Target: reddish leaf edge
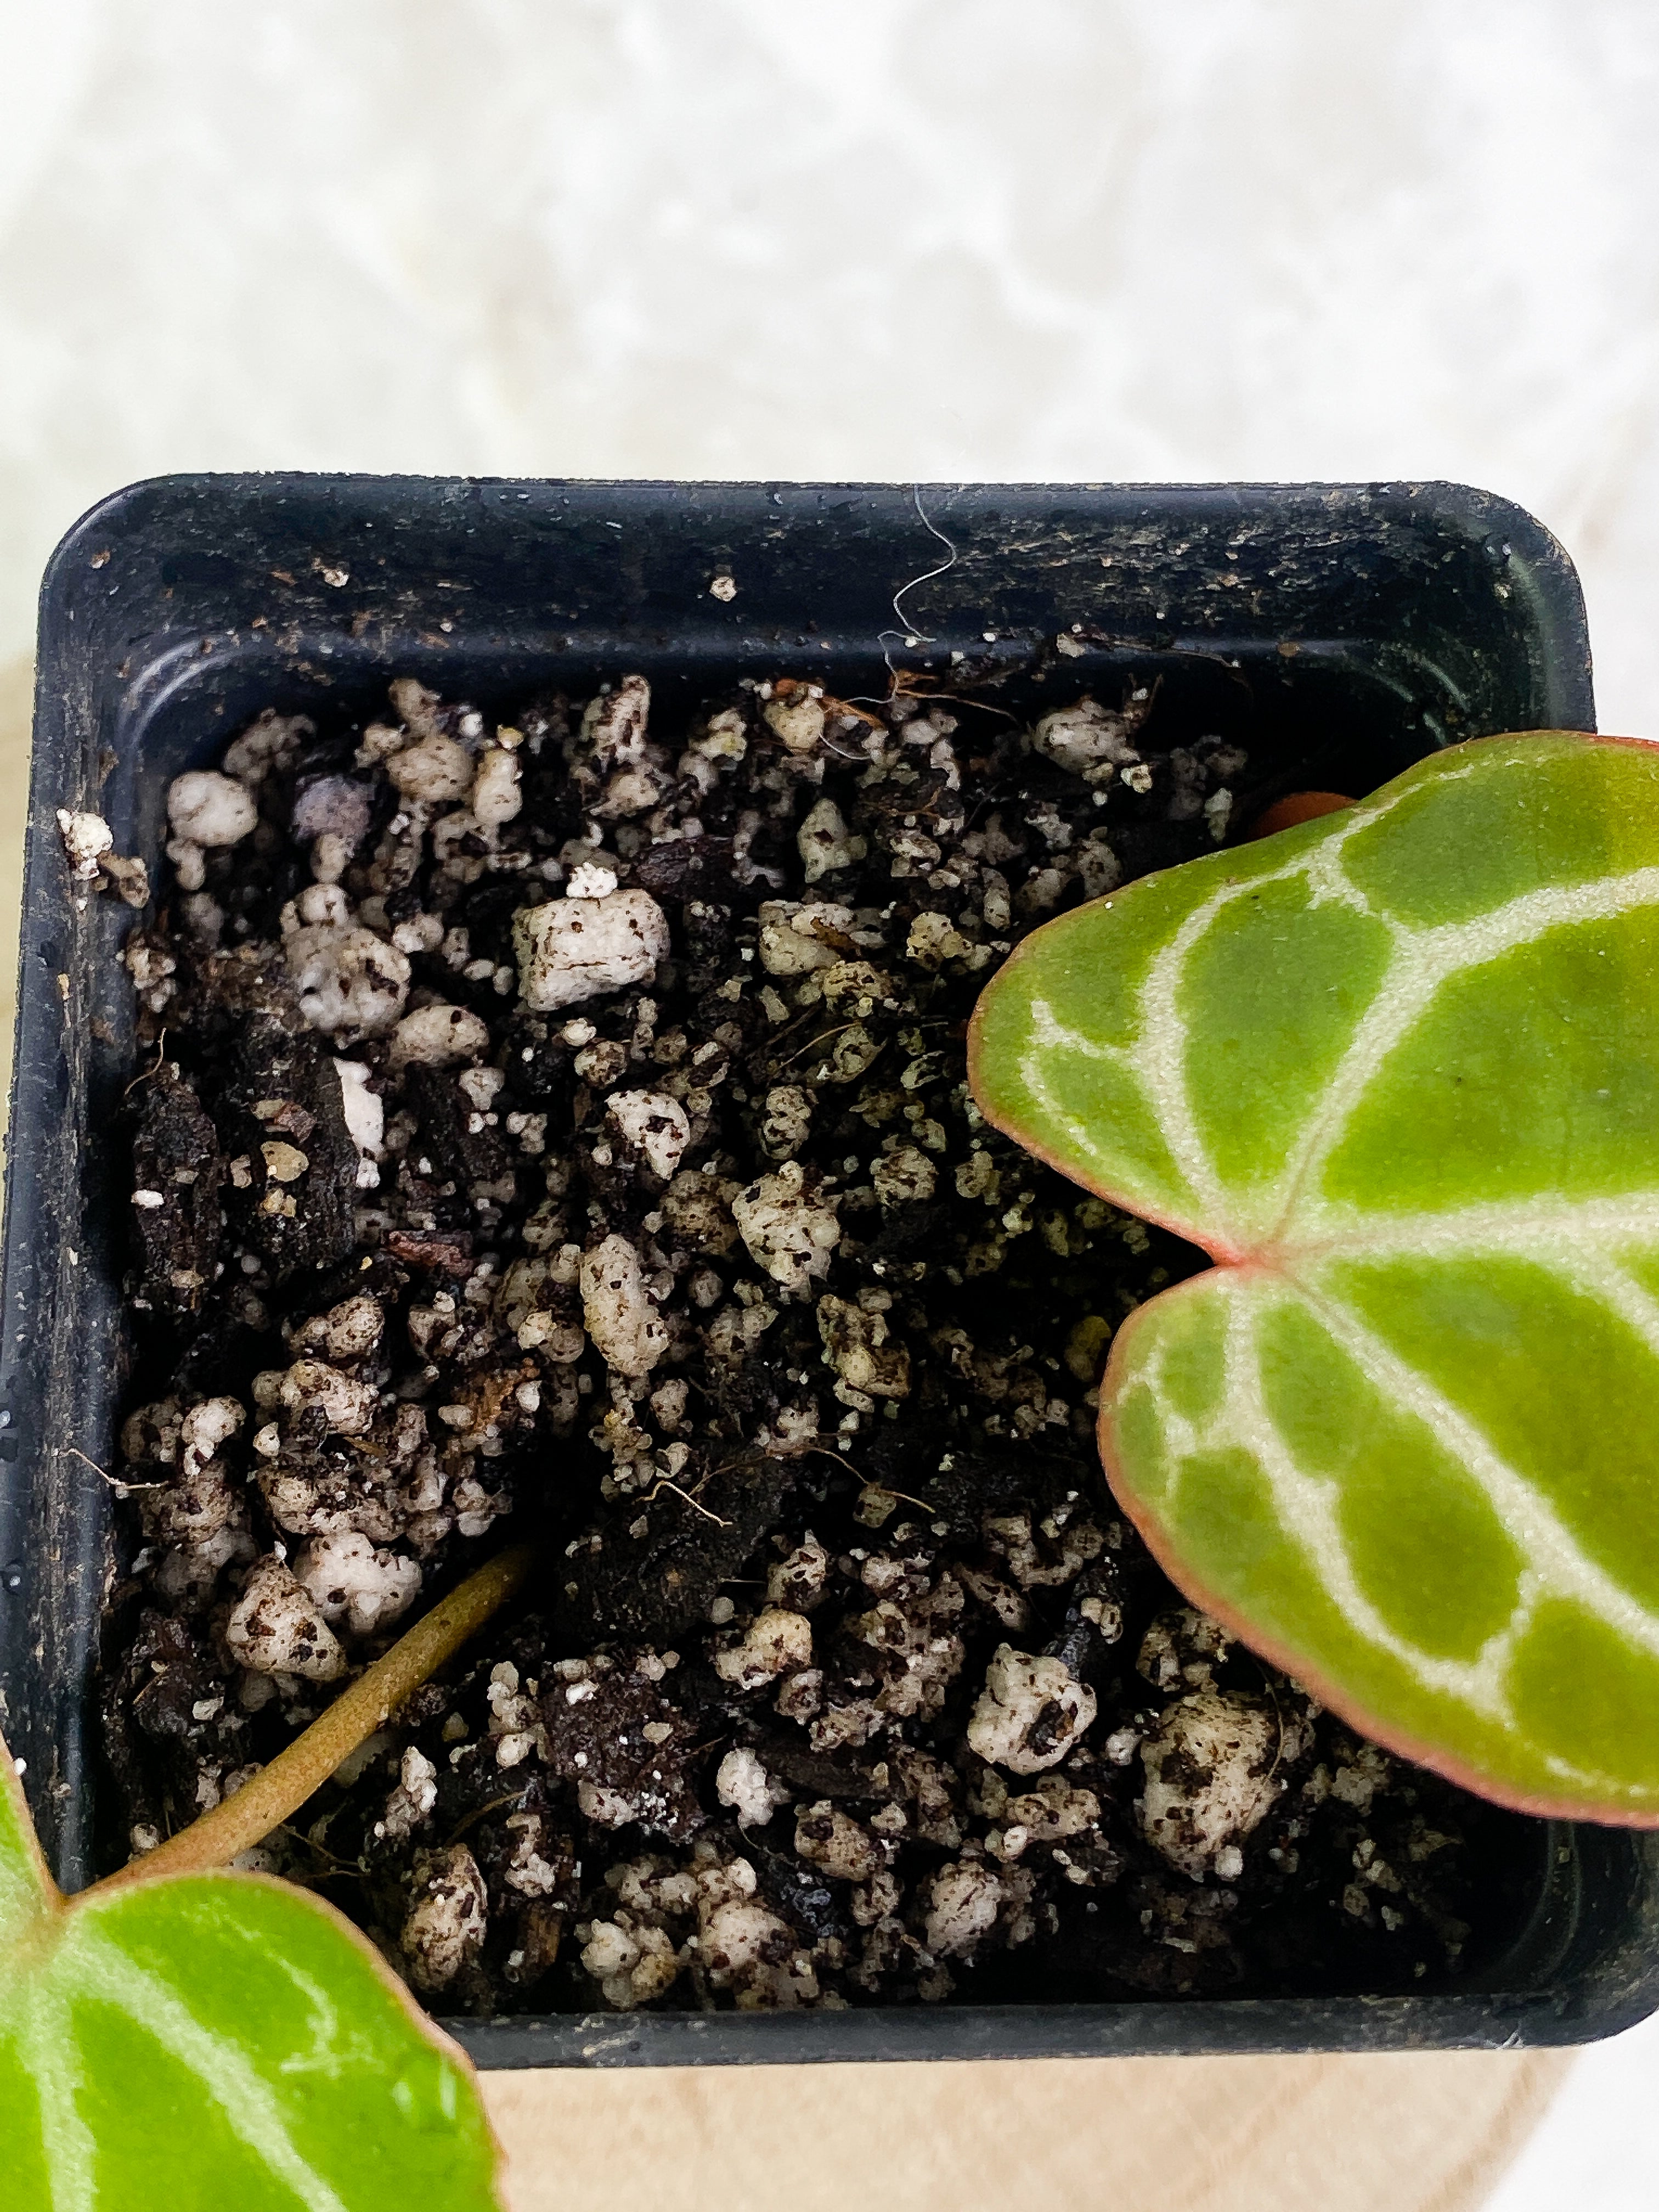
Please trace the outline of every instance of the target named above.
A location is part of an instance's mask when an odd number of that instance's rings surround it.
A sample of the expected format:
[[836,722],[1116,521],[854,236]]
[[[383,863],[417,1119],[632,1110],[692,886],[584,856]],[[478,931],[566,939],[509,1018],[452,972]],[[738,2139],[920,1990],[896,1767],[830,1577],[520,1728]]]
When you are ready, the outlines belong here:
[[234,1892],[254,1887],[277,1892],[318,1914],[349,1942],[431,2051],[453,2063],[477,2095],[489,2152],[489,2187],[495,2200],[504,2206],[505,2152],[478,2087],[477,2069],[467,2053],[433,2018],[366,1934],[326,1899],[296,1884],[262,1873],[222,1868],[160,1873],[151,1878],[138,1874],[118,1890],[94,1885],[80,1893],[68,1895],[58,1887],[46,1859],[15,1764],[0,1735],[0,1790],[8,1798],[40,1888],[47,1927],[41,1932],[48,1946],[82,1910],[98,1911],[117,1906],[134,1892],[190,1883],[219,1883]]
[[[46,1941],[82,1908],[96,1911],[118,1906],[127,1896],[139,1890],[210,1882],[242,1892],[251,1887],[274,1891],[295,1900],[331,1923],[336,1932],[348,1940],[430,2049],[455,2066],[464,2080],[477,2092],[477,2070],[465,2051],[439,2026],[365,1933],[325,1898],[279,1877],[248,1870],[219,1869],[162,1873],[153,1877],[136,1876],[119,1891],[96,1887],[70,1895],[60,1890],[48,1867],[14,1760],[0,1736],[0,1789],[9,1796],[41,1890],[45,1911],[54,1926]],[[477,2100],[489,2150],[489,2183],[492,2197],[504,2205],[505,2154],[483,2098]]]
[[[1644,1831],[1659,1828],[1659,1812],[1626,1811],[1514,1790],[1379,1718],[1302,1659],[1292,1648],[1261,1633],[1248,1618],[1205,1585],[1164,1537],[1156,1514],[1133,1492],[1116,1454],[1109,1391],[1121,1371],[1121,1357],[1142,1316],[1205,1279],[1206,1270],[1146,1300],[1115,1332],[1101,1381],[1096,1445],[1108,1486],[1164,1573],[1189,1602],[1212,1618],[1255,1655],[1304,1686],[1320,1703],[1366,1739],[1494,1805],[1533,1816]],[[968,1084],[980,1112],[992,1126],[1053,1170],[1132,1216],[1164,1229],[1204,1252],[1219,1269],[1276,1271],[1273,1248],[1246,1249],[1210,1235],[1188,1218],[1153,1208],[1104,1183],[1081,1176],[1012,1118],[1000,1115],[987,1103],[979,1079],[982,998],[970,1019],[967,1048]],[[1425,760],[1529,738],[1573,736],[1592,744],[1656,750],[1653,740],[1620,734],[1553,729],[1501,732],[1440,749]],[[1264,846],[1298,837],[1311,845],[1333,827],[1330,817],[1321,815],[1255,841]],[[1005,975],[1049,931],[1073,920],[1078,908],[1030,933],[998,973]],[[1154,872],[1108,896],[1115,904],[1176,869]],[[1409,769],[1354,803],[1381,796],[1413,771]]]
[[[968,1024],[966,1067],[969,1091],[983,1119],[1042,1164],[1127,1214],[1165,1230],[1202,1251],[1218,1266],[1273,1265],[1273,1246],[1238,1246],[1177,1213],[1156,1208],[1104,1182],[1080,1176],[1015,1118],[1000,1115],[985,1097],[979,1074],[983,1042],[982,1011],[985,995],[982,992]],[[1650,739],[1592,732],[1553,729],[1496,733],[1439,749],[1424,760],[1468,753],[1480,747],[1534,738],[1577,737],[1588,744],[1655,751],[1659,746]],[[1022,941],[996,975],[999,980],[1016,969],[1049,932],[1066,926],[1091,905],[1127,903],[1142,886],[1160,882],[1191,862],[1153,872],[1097,901],[1088,902],[1041,926]],[[1316,817],[1247,842],[1266,848],[1296,838],[1311,846],[1335,826],[1331,815]],[[1385,794],[1424,763],[1420,762],[1350,804],[1364,804]]]
[[1622,1811],[1569,1797],[1540,1796],[1514,1790],[1379,1717],[1307,1662],[1292,1646],[1264,1634],[1244,1613],[1208,1588],[1165,1536],[1156,1512],[1140,1498],[1124,1473],[1113,1425],[1116,1407],[1110,1401],[1144,1316],[1206,1280],[1206,1270],[1149,1298],[1121,1326],[1113,1340],[1100,1386],[1102,1405],[1096,1428],[1097,1449],[1109,1489],[1168,1578],[1188,1601],[1213,1619],[1260,1659],[1289,1676],[1363,1737],[1496,1806],[1534,1816],[1638,1830],[1659,1829],[1659,1811]]

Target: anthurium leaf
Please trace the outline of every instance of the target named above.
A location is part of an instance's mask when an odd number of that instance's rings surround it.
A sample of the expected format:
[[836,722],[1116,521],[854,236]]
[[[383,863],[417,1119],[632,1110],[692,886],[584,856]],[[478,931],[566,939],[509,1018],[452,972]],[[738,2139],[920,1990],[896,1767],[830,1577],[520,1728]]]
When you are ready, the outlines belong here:
[[1354,808],[1149,878],[1053,921],[1023,944],[982,997],[969,1048],[975,1094],[990,1121],[1072,1177],[1201,1245],[1219,1263],[1143,1305],[1118,1333],[1101,1389],[1101,1451],[1113,1489],[1176,1583],[1375,1738],[1504,1803],[1606,1821],[1659,1825],[1659,748],[1565,733],[1484,739],[1431,757]]
[[65,1900],[46,1876],[11,1762],[0,1749],[0,2197],[12,2212],[485,2212],[495,2205],[494,2146],[465,2061],[424,2021],[364,1939],[328,1905],[278,1881],[227,1872],[128,1881]]

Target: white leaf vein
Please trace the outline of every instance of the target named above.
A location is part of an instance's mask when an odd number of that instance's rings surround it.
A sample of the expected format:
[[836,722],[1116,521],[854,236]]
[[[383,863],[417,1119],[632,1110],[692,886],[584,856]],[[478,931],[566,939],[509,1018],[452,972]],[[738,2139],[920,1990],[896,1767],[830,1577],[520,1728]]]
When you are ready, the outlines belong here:
[[67,2007],[39,1985],[31,1991],[20,2015],[21,2053],[35,2089],[40,2111],[42,2150],[53,2212],[94,2212],[97,2195],[97,2146],[76,2102],[82,2078]]
[[1223,1279],[1228,1300],[1224,1344],[1224,1390],[1210,1420],[1195,1425],[1170,1404],[1161,1353],[1147,1371],[1176,1468],[1169,1498],[1173,1504],[1183,1462],[1198,1451],[1237,1449],[1249,1455],[1267,1479],[1276,1518],[1288,1540],[1303,1553],[1311,1574],[1354,1633],[1405,1667],[1427,1691],[1450,1697],[1506,1730],[1562,1784],[1629,1796],[1629,1784],[1596,1769],[1582,1766],[1534,1742],[1511,1704],[1509,1675],[1516,1650],[1529,1627],[1538,1601],[1552,1587],[1547,1571],[1531,1561],[1517,1575],[1516,1600],[1507,1620],[1486,1638],[1472,1661],[1430,1653],[1394,1627],[1361,1585],[1340,1522],[1340,1478],[1310,1474],[1299,1465],[1267,1408],[1262,1389],[1257,1332],[1261,1316],[1243,1288]]
[[1357,1577],[1340,1520],[1340,1486],[1332,1479],[1310,1476],[1297,1465],[1267,1407],[1262,1390],[1253,1316],[1248,1300],[1230,1299],[1224,1357],[1232,1440],[1254,1456],[1268,1479],[1280,1523],[1308,1557],[1318,1583],[1358,1633],[1408,1667],[1428,1686],[1455,1695],[1485,1716],[1510,1721],[1503,1685],[1515,1620],[1491,1638],[1474,1662],[1430,1656],[1398,1633],[1363,1589]]
[[1587,1554],[1547,1496],[1501,1455],[1479,1425],[1416,1368],[1413,1367],[1344,1305],[1300,1284],[1297,1287],[1328,1331],[1383,1399],[1415,1416],[1468,1468],[1502,1522],[1553,1593],[1580,1603],[1633,1646],[1659,1656],[1659,1619]]
[[1395,957],[1320,1098],[1319,1109],[1281,1181],[1275,1243],[1290,1242],[1297,1210],[1317,1184],[1372,1084],[1448,982],[1561,928],[1589,924],[1659,904],[1659,866],[1573,885],[1553,886],[1528,892],[1463,921],[1411,931],[1394,923]]
[[158,1978],[136,1964],[109,1938],[82,1929],[76,1947],[74,1993],[120,2006],[143,2031],[191,2072],[221,2110],[231,2130],[289,2187],[307,2212],[349,2212],[341,2197],[298,2150],[279,2102],[250,2061],[231,2039],[204,2027]]

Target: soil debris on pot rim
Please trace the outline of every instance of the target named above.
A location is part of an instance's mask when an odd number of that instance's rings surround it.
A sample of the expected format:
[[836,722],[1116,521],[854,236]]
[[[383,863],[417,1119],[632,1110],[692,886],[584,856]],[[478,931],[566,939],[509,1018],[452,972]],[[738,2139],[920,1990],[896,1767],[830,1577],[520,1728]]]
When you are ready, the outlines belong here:
[[1092,1447],[1095,1385],[1115,1326],[1200,1256],[1033,1163],[981,1123],[964,1082],[964,1029],[981,985],[1024,931],[1127,878],[1209,850],[1259,803],[1249,760],[1216,736],[1159,743],[1156,690],[1074,702],[1031,727],[943,697],[845,705],[797,678],[743,686],[667,731],[639,676],[589,698],[528,700],[509,726],[400,678],[386,720],[344,729],[269,712],[173,791],[170,883],[125,946],[148,1060],[131,1092],[134,1391],[121,1442],[130,1540],[106,1618],[106,1743],[123,1818],[111,1856],[143,1850],[234,1789],[510,1527],[544,1543],[541,1583],[256,1854],[358,1917],[440,2011],[785,2005],[1409,1989],[1455,1970],[1503,1908],[1471,1875],[1495,1813],[1359,1741],[1182,1603],[1110,1506]]

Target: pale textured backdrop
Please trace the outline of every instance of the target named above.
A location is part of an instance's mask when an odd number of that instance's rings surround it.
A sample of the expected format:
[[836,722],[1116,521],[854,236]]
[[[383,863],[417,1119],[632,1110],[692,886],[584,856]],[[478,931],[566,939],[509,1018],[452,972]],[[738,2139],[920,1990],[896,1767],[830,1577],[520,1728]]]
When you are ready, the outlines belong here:
[[[1586,580],[1604,726],[1659,734],[1659,662],[1649,638],[1659,575],[1659,12],[1649,0],[0,0],[0,822],[16,824],[33,589],[49,549],[82,507],[125,480],[166,470],[283,466],[546,474],[1097,478],[1453,477],[1516,497],[1562,536]],[[1450,2212],[1478,2202],[1553,2075],[1553,2062],[1466,2059],[553,2080],[500,2086],[524,2205],[744,2212],[787,2193],[811,2212],[857,2192],[967,2211],[1032,2191],[1057,2205],[1186,2212],[1265,2203]],[[1648,2209],[1659,2148],[1651,2030],[1585,2061],[1493,2203],[1493,2212]],[[15,837],[0,847],[0,913],[15,908]]]
[[1659,673],[1646,641],[1659,579],[1659,13],[1648,0],[5,0],[0,143],[0,658],[27,645],[34,578],[77,509],[125,478],[167,469],[291,466],[579,474],[1098,477],[1449,476],[1516,496],[1565,538],[1589,586],[1607,726],[1659,727]]

